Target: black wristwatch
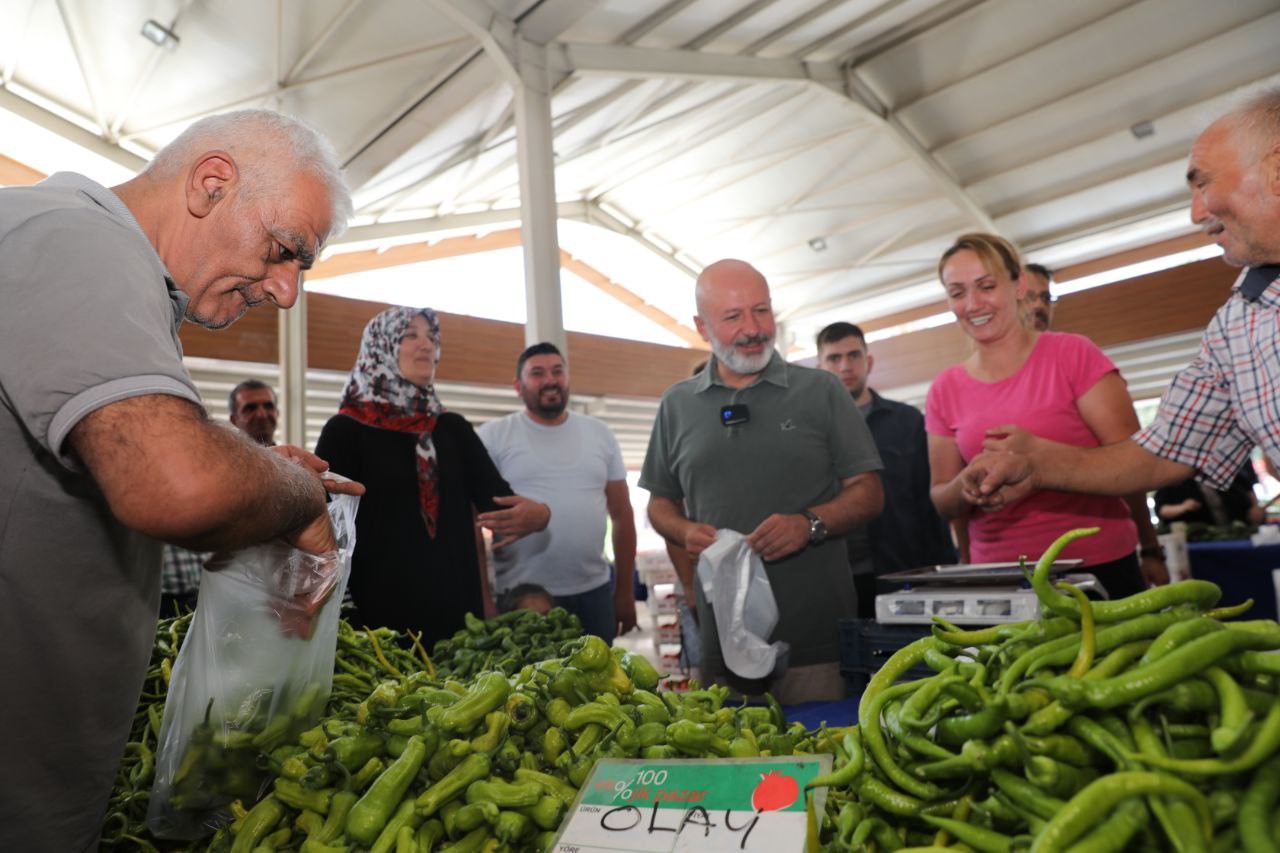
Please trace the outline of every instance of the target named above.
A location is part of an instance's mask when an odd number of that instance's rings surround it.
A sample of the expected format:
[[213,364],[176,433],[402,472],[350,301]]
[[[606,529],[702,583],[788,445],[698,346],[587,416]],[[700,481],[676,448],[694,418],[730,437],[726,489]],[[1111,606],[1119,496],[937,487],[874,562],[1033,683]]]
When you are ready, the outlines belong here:
[[808,540],[810,546],[815,546],[820,544],[825,541],[828,535],[828,530],[826,524],[820,517],[810,510],[807,509],[802,511],[802,515],[809,521],[809,535]]
[[1141,546],[1138,551],[1140,558],[1144,558],[1153,557],[1162,560],[1166,560],[1166,553],[1163,545],[1158,545]]

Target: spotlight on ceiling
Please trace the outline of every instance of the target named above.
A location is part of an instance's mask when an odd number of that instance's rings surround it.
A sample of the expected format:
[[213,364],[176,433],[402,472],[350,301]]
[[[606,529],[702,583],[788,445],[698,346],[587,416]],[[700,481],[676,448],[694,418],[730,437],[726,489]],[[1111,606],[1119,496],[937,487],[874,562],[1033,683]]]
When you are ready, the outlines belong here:
[[824,237],[821,236],[817,236],[808,240],[808,246],[815,252],[821,252],[827,250],[827,243]]
[[155,45],[171,51],[176,48],[180,40],[178,36],[170,29],[164,26],[153,19],[149,19],[142,25],[141,34]]
[[1155,131],[1154,124],[1150,121],[1141,121],[1131,126],[1130,131],[1135,139],[1143,139],[1154,135]]

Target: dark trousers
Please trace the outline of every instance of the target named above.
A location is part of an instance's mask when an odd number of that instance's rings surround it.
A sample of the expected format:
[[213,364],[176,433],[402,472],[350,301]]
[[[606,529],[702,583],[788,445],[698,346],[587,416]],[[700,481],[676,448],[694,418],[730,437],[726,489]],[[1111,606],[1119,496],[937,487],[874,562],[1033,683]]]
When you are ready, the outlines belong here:
[[582,622],[584,633],[599,636],[611,645],[616,635],[617,623],[614,602],[613,580],[611,580],[596,588],[579,594],[559,596],[553,596],[554,603],[577,615]]
[[861,619],[875,619],[875,598],[877,594],[877,579],[873,573],[857,573],[852,576],[854,588],[857,596],[857,616]]
[[1105,563],[1082,567],[1077,571],[1093,574],[1102,584],[1112,600],[1125,597],[1145,590],[1147,587],[1141,573],[1140,562],[1136,554],[1130,554],[1123,558]]

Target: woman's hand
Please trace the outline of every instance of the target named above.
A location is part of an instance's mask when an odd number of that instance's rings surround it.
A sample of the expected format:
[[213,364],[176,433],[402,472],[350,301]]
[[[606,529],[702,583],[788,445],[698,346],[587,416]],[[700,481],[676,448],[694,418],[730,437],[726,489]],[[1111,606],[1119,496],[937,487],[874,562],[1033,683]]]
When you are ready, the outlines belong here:
[[290,445],[276,445],[267,449],[302,466],[318,477],[328,492],[338,494],[363,495],[366,489],[362,484],[330,471],[328,462],[316,455],[302,448]]
[[509,508],[482,513],[477,516],[478,522],[493,533],[495,537],[493,548],[497,549],[505,546],[530,533],[545,529],[551,516],[550,508],[545,504],[517,495],[495,497],[493,502]]
[[1044,449],[1053,443],[1028,432],[1015,424],[1004,424],[986,430],[982,450],[990,452],[1009,452],[1026,454],[1037,450]]

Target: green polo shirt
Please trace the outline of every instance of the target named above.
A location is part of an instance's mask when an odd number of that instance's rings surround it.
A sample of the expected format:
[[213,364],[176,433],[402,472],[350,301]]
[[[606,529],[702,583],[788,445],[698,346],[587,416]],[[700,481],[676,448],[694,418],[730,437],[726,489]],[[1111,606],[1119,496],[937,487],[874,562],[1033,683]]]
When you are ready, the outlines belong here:
[[[776,353],[752,385],[735,390],[720,382],[715,358],[697,375],[668,388],[659,406],[639,484],[653,495],[683,503],[690,519],[748,534],[772,513],[797,513],[835,497],[842,479],[883,468],[874,441],[850,396],[836,377],[820,370],[789,364]],[[856,602],[844,539],[840,537],[765,565],[781,615],[773,637],[791,643],[790,664],[799,665],[839,661],[838,619],[856,615]],[[721,408],[735,403],[748,406],[749,422],[728,427],[721,424]]]

